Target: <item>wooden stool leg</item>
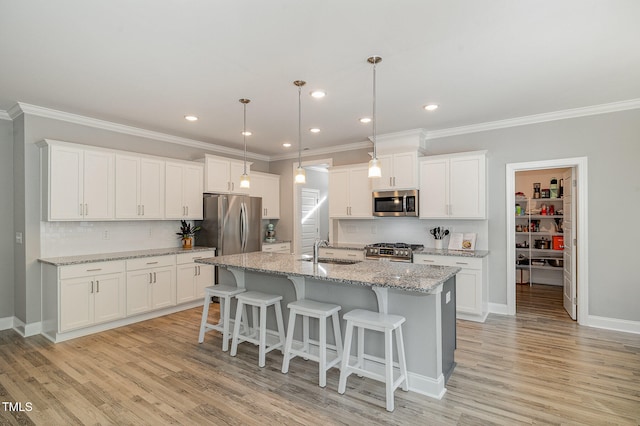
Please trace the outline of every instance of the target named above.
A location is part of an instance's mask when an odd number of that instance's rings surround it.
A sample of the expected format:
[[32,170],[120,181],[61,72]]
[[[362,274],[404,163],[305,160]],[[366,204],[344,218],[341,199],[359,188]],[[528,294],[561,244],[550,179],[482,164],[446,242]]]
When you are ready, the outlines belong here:
[[401,384],[402,391],[408,391],[408,375],[407,371],[405,354],[403,337],[402,326],[399,326],[396,330],[396,342],[399,362],[400,370],[400,374],[404,375],[404,380]]
[[393,351],[392,330],[386,329],[384,333],[385,337],[385,377],[386,399],[386,407],[387,411],[393,411],[394,409],[393,365]]
[[344,394],[346,390],[346,384],[347,378],[350,374],[348,364],[352,342],[353,328],[353,323],[347,321],[345,336],[345,341],[344,345],[343,358],[341,364],[341,369],[339,381],[338,391],[340,394]]
[[334,333],[334,337],[337,351],[338,359],[342,360],[343,354],[343,350],[340,325],[338,313],[337,312],[332,315],[332,321]]
[[208,315],[211,296],[206,291],[203,306],[202,316],[198,342],[201,343],[204,341],[204,337],[206,325],[208,320]]
[[230,335],[229,325],[230,323],[230,317],[231,299],[230,295],[220,299],[220,316],[223,327],[223,340],[222,349],[225,353],[228,349],[229,344],[228,343]]
[[295,312],[292,308],[290,311],[288,323],[286,340],[283,361],[282,369],[282,373],[288,373],[290,360],[294,356],[290,354],[292,347],[292,343],[295,326],[295,322],[296,316]]
[[320,318],[319,321],[319,387],[325,387],[326,385],[326,341],[326,328],[327,318]]
[[266,305],[261,305],[260,308],[259,333],[259,367],[264,367],[266,363],[265,359],[266,349]]
[[[277,301],[274,305],[275,310],[277,327],[278,329],[280,350],[282,354],[284,354],[285,338],[284,326],[280,301]],[[266,328],[266,323],[265,326]]]
[[244,307],[244,303],[238,299],[238,301],[235,318],[234,329],[232,341],[232,345],[230,353],[231,356],[236,356],[239,337],[240,331],[240,325],[242,320],[242,316],[243,310],[246,314],[246,310]]

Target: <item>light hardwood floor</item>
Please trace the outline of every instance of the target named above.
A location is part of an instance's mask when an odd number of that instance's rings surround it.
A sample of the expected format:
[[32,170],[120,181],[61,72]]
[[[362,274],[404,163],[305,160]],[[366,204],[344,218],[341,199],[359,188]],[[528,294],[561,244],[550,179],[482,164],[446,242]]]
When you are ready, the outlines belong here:
[[11,330],[0,331],[0,401],[32,403],[31,412],[8,412],[0,405],[0,424],[68,425],[73,424],[225,424],[242,425],[289,424],[410,425],[623,424],[640,425],[640,336],[579,326],[562,311],[560,288],[545,286],[518,286],[518,314],[514,317],[491,315],[484,324],[458,320],[457,366],[447,385],[448,391],[441,401],[410,392],[396,391],[396,410],[391,414],[384,410],[384,386],[378,382],[351,376],[345,396],[337,394],[338,369],[329,371],[326,389],[318,388],[316,364],[295,358],[287,375],[280,373],[282,357],[278,351],[267,354],[267,366],[261,370],[257,365],[257,351],[253,345],[242,344],[235,359],[222,351],[218,333],[208,333],[203,344],[196,343],[201,309],[195,309],[55,345],[40,336],[23,339]]

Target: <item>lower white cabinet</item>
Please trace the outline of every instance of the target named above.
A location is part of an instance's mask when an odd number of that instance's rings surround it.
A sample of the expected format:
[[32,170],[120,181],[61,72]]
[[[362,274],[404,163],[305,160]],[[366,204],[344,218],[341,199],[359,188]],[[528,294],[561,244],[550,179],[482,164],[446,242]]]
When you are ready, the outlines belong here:
[[262,252],[269,252],[286,254],[290,254],[291,252],[290,242],[284,242],[282,243],[263,243],[262,248]]
[[460,267],[461,271],[456,276],[456,308],[457,318],[461,319],[484,322],[488,314],[488,293],[487,270],[487,257],[478,258],[474,257],[456,256],[448,256],[424,254],[414,254],[413,263],[440,266],[449,266]]
[[169,256],[147,257],[145,258],[126,260],[127,276],[127,307],[126,311],[127,315],[131,315],[138,314],[162,308],[176,305],[176,290],[175,283],[176,275],[175,271],[176,255],[167,255]]
[[365,256],[364,247],[362,250],[346,249],[335,248],[327,247],[320,247],[319,252],[319,257],[323,258],[327,258],[345,260],[364,260]]
[[107,262],[61,267],[59,273],[60,282],[59,301],[59,331],[64,332],[122,318],[125,316],[125,287],[124,262]]
[[176,303],[178,304],[195,300],[200,299],[204,297],[204,288],[208,286],[214,285],[214,266],[195,263],[196,259],[200,258],[215,257],[215,251],[204,251],[191,253],[177,254],[176,259],[177,266],[176,269],[177,273],[176,288]]

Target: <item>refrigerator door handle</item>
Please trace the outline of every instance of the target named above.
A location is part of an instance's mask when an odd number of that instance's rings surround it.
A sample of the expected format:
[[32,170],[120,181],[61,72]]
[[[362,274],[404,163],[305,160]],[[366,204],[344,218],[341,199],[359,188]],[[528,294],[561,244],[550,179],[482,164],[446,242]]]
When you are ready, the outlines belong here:
[[246,208],[245,203],[241,203],[240,206],[240,246],[241,252],[245,253],[245,210]]
[[246,252],[248,237],[248,220],[247,207],[246,203],[242,203],[242,225],[243,229],[242,236],[242,249],[243,253]]

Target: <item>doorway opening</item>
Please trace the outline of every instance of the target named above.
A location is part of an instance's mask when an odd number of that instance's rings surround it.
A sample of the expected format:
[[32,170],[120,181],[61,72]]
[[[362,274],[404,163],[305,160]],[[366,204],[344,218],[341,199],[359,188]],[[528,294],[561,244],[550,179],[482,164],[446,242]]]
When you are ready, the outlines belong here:
[[509,315],[516,315],[516,287],[537,284],[556,286],[563,289],[552,294],[562,295],[562,305],[570,317],[580,323],[588,315],[587,253],[587,158],[579,158],[508,164],[506,177],[507,197],[507,307]]
[[[292,252],[297,255],[312,253],[313,243],[317,237],[328,241],[330,230],[329,225],[328,202],[328,168],[332,166],[332,159],[321,159],[306,161],[300,165],[306,170],[306,184],[293,184],[293,213],[294,222],[293,231]],[[294,175],[298,165],[294,161],[293,168]]]

